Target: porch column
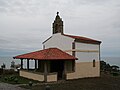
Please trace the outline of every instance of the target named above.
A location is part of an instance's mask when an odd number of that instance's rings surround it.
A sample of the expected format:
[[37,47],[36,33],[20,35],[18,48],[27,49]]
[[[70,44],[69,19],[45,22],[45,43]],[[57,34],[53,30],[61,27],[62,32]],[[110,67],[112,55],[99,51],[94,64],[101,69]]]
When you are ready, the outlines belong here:
[[66,81],[66,71],[67,73],[66,66],[66,61],[64,61],[64,69],[63,73],[63,77]]
[[29,70],[29,59],[27,59],[27,70]]
[[21,59],[21,69],[23,69],[23,59]]
[[35,71],[37,68],[37,60],[35,60]]
[[47,61],[44,61],[44,81],[47,82]]

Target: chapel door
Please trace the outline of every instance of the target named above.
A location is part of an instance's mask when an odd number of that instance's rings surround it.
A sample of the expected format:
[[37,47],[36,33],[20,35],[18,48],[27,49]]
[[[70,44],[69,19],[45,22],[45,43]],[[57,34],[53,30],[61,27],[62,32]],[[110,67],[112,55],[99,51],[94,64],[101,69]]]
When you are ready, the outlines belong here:
[[64,78],[64,61],[58,60],[54,61],[51,61],[50,66],[50,72],[57,72],[57,80],[65,79]]
[[64,61],[60,61],[58,64],[58,69],[57,74],[58,72],[57,77],[57,79],[60,80],[64,79],[64,74],[63,76],[64,72],[63,74],[64,70]]

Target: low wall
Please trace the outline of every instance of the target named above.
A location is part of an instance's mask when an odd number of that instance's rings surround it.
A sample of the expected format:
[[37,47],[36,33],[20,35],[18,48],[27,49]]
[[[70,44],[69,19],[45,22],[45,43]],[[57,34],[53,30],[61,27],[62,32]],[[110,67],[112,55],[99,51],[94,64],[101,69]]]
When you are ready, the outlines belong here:
[[41,81],[44,81],[44,75],[37,74],[30,72],[22,70],[20,70],[20,76],[30,79]]
[[97,62],[95,62],[95,67],[93,67],[93,62],[77,62],[75,68],[75,72],[71,73],[67,73],[67,79],[75,79],[79,78],[92,77],[99,77],[100,75],[100,65],[99,61]]
[[53,73],[55,74],[51,74],[47,75],[47,82],[50,82],[57,81],[57,73]]

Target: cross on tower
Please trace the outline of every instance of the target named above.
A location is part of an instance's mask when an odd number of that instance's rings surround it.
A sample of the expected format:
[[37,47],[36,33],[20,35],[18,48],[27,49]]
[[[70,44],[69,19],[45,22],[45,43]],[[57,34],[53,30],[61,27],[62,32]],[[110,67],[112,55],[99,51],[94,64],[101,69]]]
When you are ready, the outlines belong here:
[[57,16],[59,13],[60,12],[57,12]]

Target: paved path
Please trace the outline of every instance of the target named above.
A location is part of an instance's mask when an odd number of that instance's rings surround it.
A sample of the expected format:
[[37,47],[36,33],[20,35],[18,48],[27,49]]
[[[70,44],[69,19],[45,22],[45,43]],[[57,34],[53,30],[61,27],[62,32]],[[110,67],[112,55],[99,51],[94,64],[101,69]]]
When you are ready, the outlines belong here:
[[4,83],[0,82],[0,90],[28,90],[30,89],[25,89],[17,86],[15,85]]

